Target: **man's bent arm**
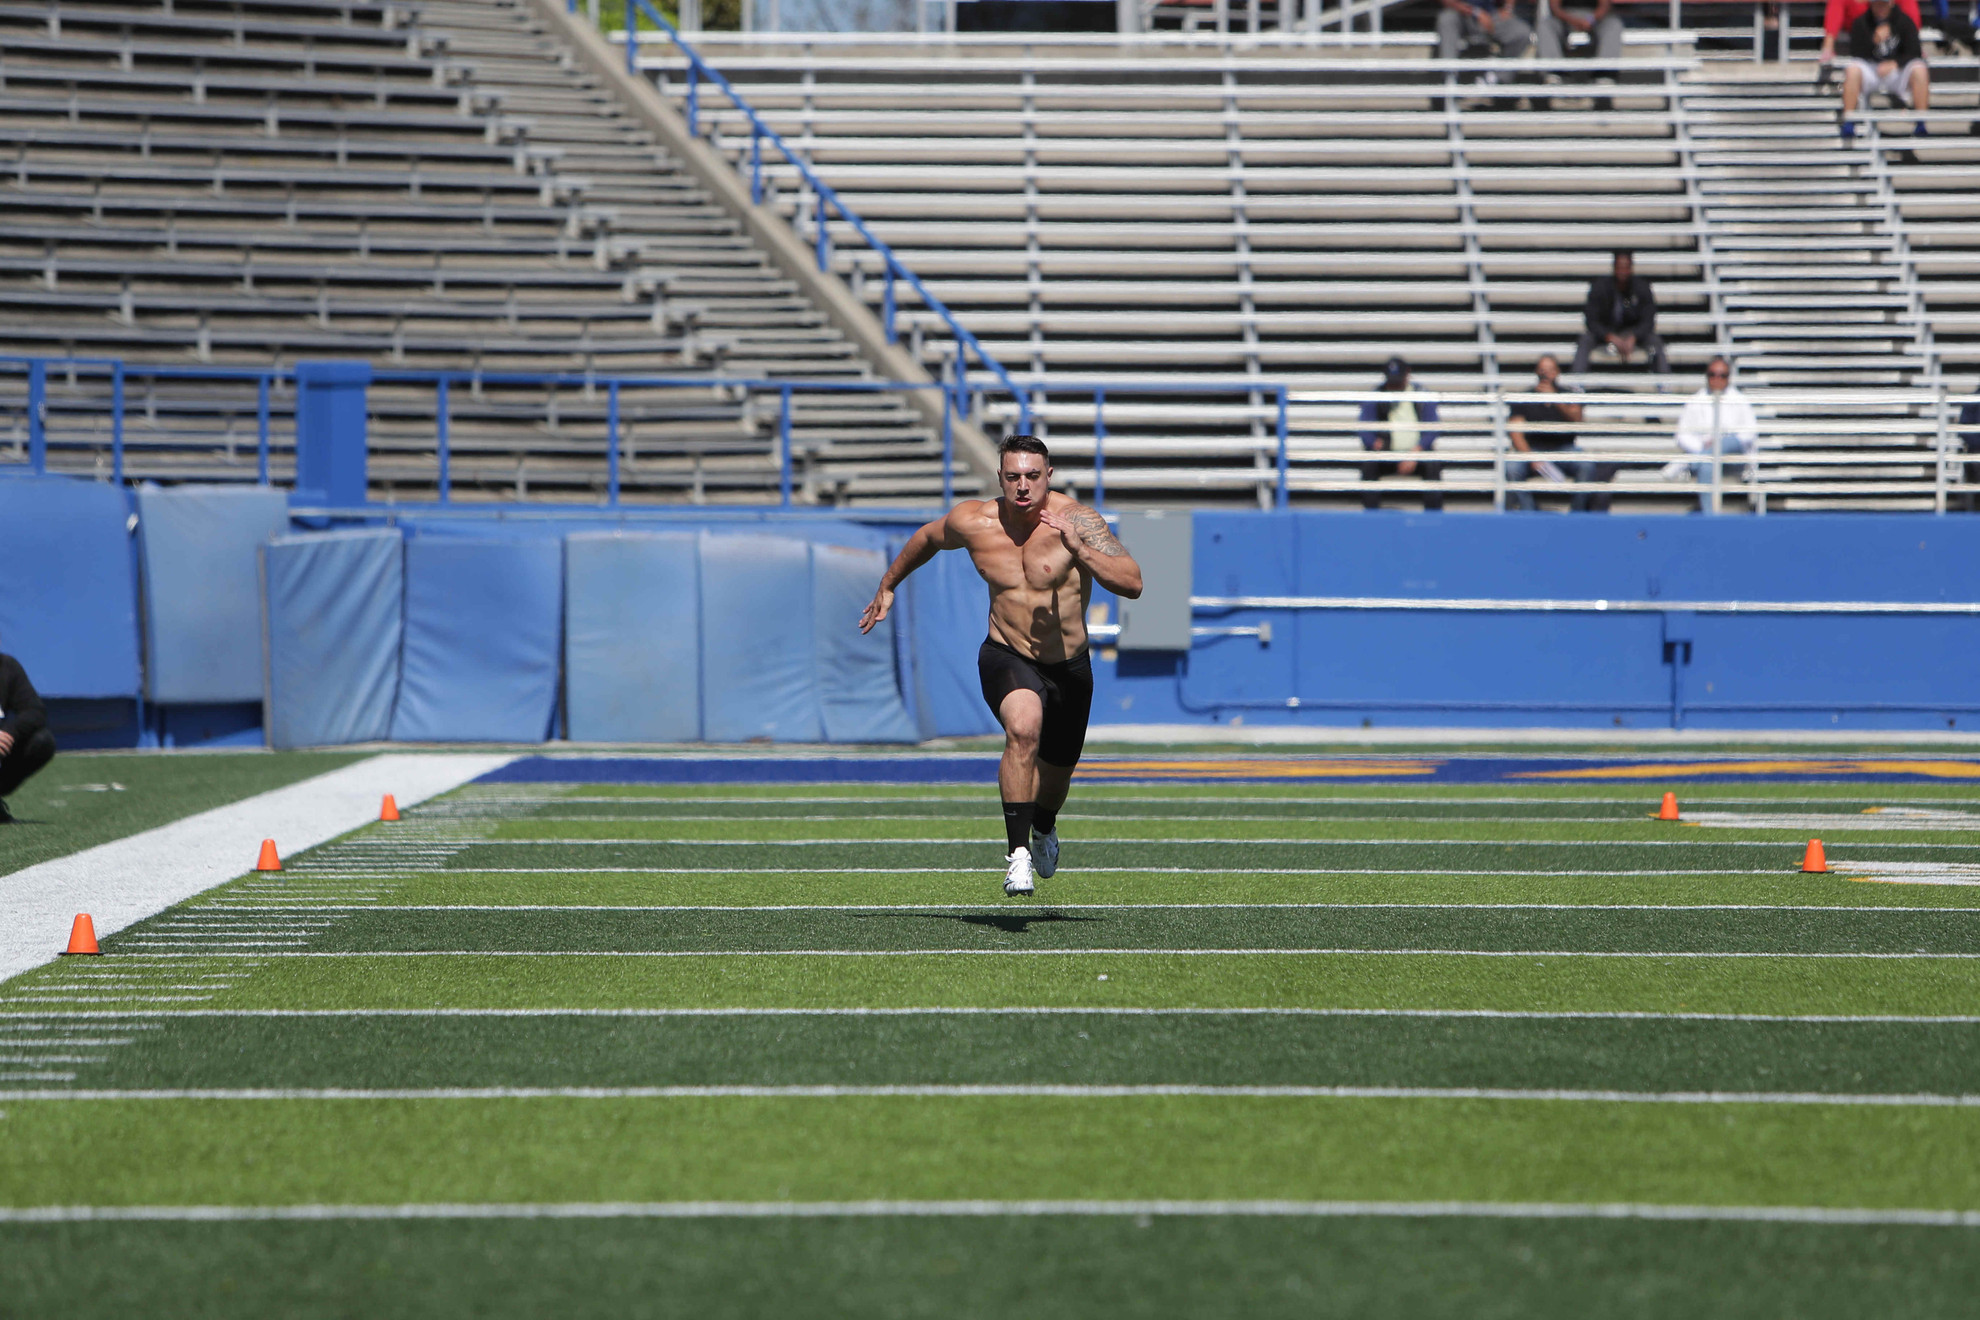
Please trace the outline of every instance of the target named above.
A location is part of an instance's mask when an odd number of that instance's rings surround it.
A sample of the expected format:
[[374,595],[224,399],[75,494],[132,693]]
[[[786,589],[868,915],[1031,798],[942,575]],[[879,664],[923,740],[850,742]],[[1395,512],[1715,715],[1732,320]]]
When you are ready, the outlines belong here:
[[964,539],[950,526],[955,510],[925,525],[912,534],[900,553],[884,573],[873,599],[863,612],[859,624],[862,633],[867,632],[887,617],[891,607],[894,590],[904,579],[942,550],[963,547]]
[[[1070,541],[1075,557],[1099,584],[1114,594],[1125,599],[1136,599],[1142,594],[1143,582],[1139,565],[1110,530],[1101,515],[1084,505],[1074,504],[1063,515],[1071,530]],[[1056,526],[1048,514],[1045,521]]]

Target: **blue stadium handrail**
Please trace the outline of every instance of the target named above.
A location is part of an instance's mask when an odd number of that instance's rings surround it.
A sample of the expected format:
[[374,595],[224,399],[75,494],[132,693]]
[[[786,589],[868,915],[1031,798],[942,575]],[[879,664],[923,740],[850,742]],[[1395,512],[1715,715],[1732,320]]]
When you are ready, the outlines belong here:
[[[704,78],[716,85],[751,125],[750,178],[752,204],[763,201],[762,143],[767,140],[791,165],[812,190],[815,204],[817,266],[822,273],[831,274],[831,243],[827,221],[833,209],[883,262],[885,281],[881,321],[887,343],[897,343],[895,280],[903,280],[928,309],[941,318],[956,343],[961,387],[966,388],[966,354],[972,353],[1018,403],[1020,430],[1030,430],[1029,399],[1005,369],[957,318],[808,164],[772,129],[720,72],[710,65],[648,0],[627,0],[625,56],[627,73],[638,78],[639,16],[642,12],[664,31],[689,63],[686,116],[690,133],[699,139],[699,81]],[[577,12],[577,0],[567,0],[569,12]]]
[[[451,387],[520,385],[603,390],[607,398],[607,508],[620,506],[620,393],[629,388],[706,388],[711,384],[778,396],[779,505],[794,507],[793,401],[796,393],[907,393],[940,389],[943,401],[942,446],[942,497],[945,505],[954,501],[954,420],[969,413],[971,395],[985,400],[995,387],[963,381],[903,382],[844,378],[819,380],[597,373],[384,368],[373,371],[374,383],[429,386],[433,389],[438,502],[449,503],[451,486],[450,397]],[[273,388],[295,382],[295,368],[128,363],[114,358],[53,358],[0,354],[0,377],[23,369],[27,376],[28,470],[41,475],[47,470],[47,383],[51,368],[75,377],[110,377],[111,480],[124,481],[124,388],[126,379],[236,381],[255,386],[257,420],[257,481],[271,485]],[[1240,380],[1187,382],[1084,382],[1059,388],[1092,396],[1094,407],[1094,450],[1090,502],[1098,508],[1105,500],[1107,426],[1105,412],[1109,393],[1261,395],[1274,410],[1276,421],[1276,507],[1289,508],[1289,386]],[[1028,430],[1025,397],[1013,389],[1013,396]]]

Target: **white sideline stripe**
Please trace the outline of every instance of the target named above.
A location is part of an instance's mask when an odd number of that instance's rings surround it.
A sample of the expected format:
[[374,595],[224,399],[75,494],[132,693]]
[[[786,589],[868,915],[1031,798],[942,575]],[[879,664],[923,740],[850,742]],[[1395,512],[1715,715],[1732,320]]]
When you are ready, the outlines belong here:
[[[1489,950],[1418,948],[1354,948],[1284,947],[1202,948],[1081,947],[1041,949],[929,948],[857,950],[825,949],[750,950],[430,950],[266,951],[251,956],[268,958],[571,957],[635,958],[750,958],[783,957],[871,958],[944,956],[1031,957],[1103,956],[1273,956],[1277,955],[1430,956],[1501,958],[1718,959],[1980,960],[1980,952],[1838,952]],[[232,957],[223,949],[180,953],[150,952],[128,956],[153,960],[206,958],[216,960]]]
[[1773,904],[1660,904],[1271,902],[1259,903],[1055,903],[1016,907],[1006,904],[714,904],[692,905],[627,904],[335,904],[288,905],[271,909],[232,903],[230,911],[290,910],[352,912],[542,911],[667,912],[789,912],[844,911],[864,912],[921,911],[1017,914],[1077,911],[1230,910],[1440,910],[1649,911],[1776,911],[1872,913],[1944,913],[1980,915],[1980,908],[1957,905],[1936,906]]
[[1343,1017],[1458,1019],[1674,1021],[1813,1024],[1980,1025],[1980,1014],[1916,1015],[1888,1014],[1770,1014],[1617,1010],[1561,1011],[1535,1010],[1300,1007],[928,1006],[920,1007],[473,1008],[198,1009],[46,1010],[28,1013],[0,1011],[0,1021],[22,1017],[36,1023],[100,1020],[122,1024],[124,1030],[159,1029],[163,1026],[134,1018],[311,1018],[408,1017],[525,1018],[564,1017],[646,1018],[1015,1016],[1182,1017],[1186,1016]]
[[205,1222],[384,1220],[763,1219],[927,1217],[1117,1217],[1454,1218],[1530,1220],[1637,1220],[1691,1222],[1763,1222],[1829,1226],[1980,1227],[1980,1210],[1795,1206],[1726,1206],[1629,1203],[1471,1202],[1462,1201],[1124,1200],[1008,1201],[1004,1200],[799,1201],[321,1204],[258,1206],[206,1205],[0,1207],[0,1223],[63,1223],[105,1221]]
[[0,981],[53,961],[65,944],[75,914],[90,912],[98,937],[112,934],[209,888],[248,872],[263,838],[274,838],[285,853],[313,847],[376,819],[382,794],[392,792],[401,804],[418,803],[511,762],[514,755],[397,753],[382,755],[119,840],[26,868],[5,877],[6,919],[0,926]]
[[1701,1105],[1762,1105],[1980,1109],[1980,1094],[1862,1094],[1803,1092],[1641,1092],[1598,1090],[1452,1087],[1150,1084],[1133,1085],[976,1084],[826,1085],[707,1085],[584,1087],[298,1088],[200,1088],[32,1090],[0,1090],[0,1103],[155,1101],[414,1101],[699,1099],[1004,1098],[1111,1099],[1182,1097],[1186,1098],[1495,1101]]

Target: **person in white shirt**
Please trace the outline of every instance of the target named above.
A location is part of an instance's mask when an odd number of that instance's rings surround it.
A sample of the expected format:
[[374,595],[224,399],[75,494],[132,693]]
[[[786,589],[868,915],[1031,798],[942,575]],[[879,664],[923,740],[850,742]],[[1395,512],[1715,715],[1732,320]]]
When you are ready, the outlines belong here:
[[[1757,444],[1757,420],[1748,399],[1730,383],[1731,365],[1723,356],[1713,358],[1706,369],[1706,385],[1689,398],[1678,421],[1675,440],[1684,452],[1702,457],[1689,463],[1690,472],[1702,486],[1718,484],[1723,454],[1752,454]],[[1700,511],[1711,509],[1710,490],[1699,493]],[[1751,462],[1745,466],[1745,480],[1752,481],[1757,473]],[[1685,465],[1682,461],[1671,466],[1680,469]]]

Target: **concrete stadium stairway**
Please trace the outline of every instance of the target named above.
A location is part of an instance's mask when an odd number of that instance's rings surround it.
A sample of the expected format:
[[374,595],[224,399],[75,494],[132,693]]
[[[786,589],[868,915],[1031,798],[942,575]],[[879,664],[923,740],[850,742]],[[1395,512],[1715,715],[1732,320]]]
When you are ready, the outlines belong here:
[[[1910,140],[1878,139],[1864,128],[1852,149],[1839,141],[1835,92],[1815,93],[1812,64],[1710,65],[1683,81],[1678,106],[1687,134],[1722,342],[1736,361],[1744,388],[1804,392],[1936,387],[1940,376],[1930,320],[1892,176],[1895,152]],[[1876,488],[1892,481],[1931,481],[1932,455],[1921,452],[1927,420],[1921,404],[1893,397],[1874,404],[1831,396],[1823,402],[1779,404],[1771,410],[1782,448],[1833,449],[1835,437],[1821,432],[1841,425],[1857,455],[1828,455],[1820,466],[1781,468],[1770,475],[1795,487],[1778,507],[1927,508],[1929,499],[1881,494]]]

